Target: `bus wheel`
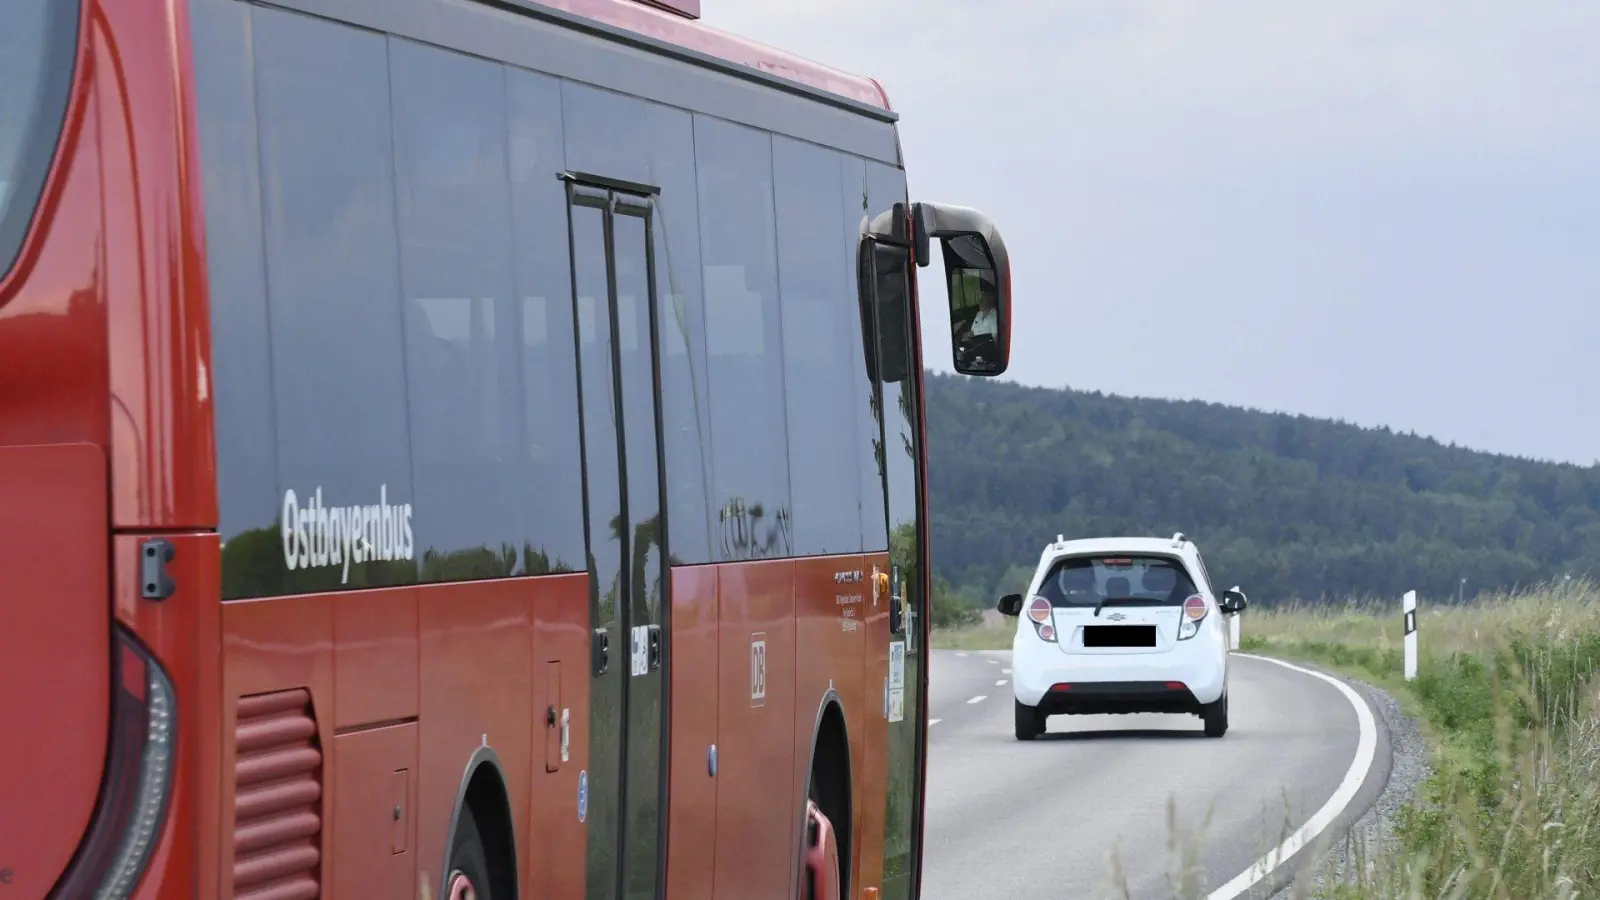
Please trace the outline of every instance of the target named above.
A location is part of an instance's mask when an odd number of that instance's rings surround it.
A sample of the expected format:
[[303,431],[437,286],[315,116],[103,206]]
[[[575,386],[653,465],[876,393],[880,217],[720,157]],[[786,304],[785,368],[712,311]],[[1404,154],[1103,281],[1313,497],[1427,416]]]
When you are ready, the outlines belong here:
[[489,872],[486,853],[474,819],[469,809],[464,809],[459,821],[450,859],[450,874],[446,881],[447,889],[445,900],[491,900]]
[[837,842],[832,823],[813,800],[808,800],[805,827],[805,835],[800,872],[799,900],[840,900],[840,866]]

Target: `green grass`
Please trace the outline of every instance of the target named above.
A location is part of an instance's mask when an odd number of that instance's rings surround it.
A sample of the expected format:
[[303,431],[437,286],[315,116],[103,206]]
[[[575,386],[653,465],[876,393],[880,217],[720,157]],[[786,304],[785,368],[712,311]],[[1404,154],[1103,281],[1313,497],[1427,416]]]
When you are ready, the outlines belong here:
[[[1460,608],[1424,606],[1419,613],[1419,675],[1409,683],[1403,678],[1403,631],[1398,601],[1253,609],[1245,614],[1241,649],[1340,671],[1388,689],[1420,723],[1431,747],[1433,772],[1396,818],[1391,841],[1373,858],[1357,857],[1341,879],[1300,879],[1294,896],[1347,900],[1535,900],[1600,896],[1600,595],[1600,586],[1582,580],[1484,599]],[[1015,620],[1006,627],[980,626],[934,633],[933,646],[971,650],[1009,648]],[[1176,897],[1202,898],[1202,887],[1174,885]]]
[[932,648],[970,651],[1011,649],[1017,620],[1008,618],[998,625],[982,624],[957,629],[934,629],[929,637]]
[[[1403,680],[1403,631],[1397,603],[1382,605],[1366,602],[1335,607],[1303,605],[1246,613],[1242,649],[1319,664],[1379,684],[1394,693],[1410,713],[1419,717],[1432,746],[1434,772],[1397,819],[1394,844],[1339,883],[1320,888],[1320,896],[1342,900],[1437,897],[1524,900],[1594,896],[1600,889],[1600,737],[1595,690],[1600,670],[1600,590],[1588,582],[1562,582],[1560,586],[1499,596],[1458,608],[1424,608],[1418,617],[1419,674],[1413,682]],[[1313,895],[1302,885],[1299,896]]]

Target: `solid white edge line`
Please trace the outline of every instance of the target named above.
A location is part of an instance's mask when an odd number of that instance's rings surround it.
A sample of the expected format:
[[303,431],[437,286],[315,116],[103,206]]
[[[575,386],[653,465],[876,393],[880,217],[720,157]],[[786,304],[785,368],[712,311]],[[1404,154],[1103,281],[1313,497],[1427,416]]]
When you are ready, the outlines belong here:
[[1376,754],[1376,729],[1372,712],[1365,700],[1343,681],[1323,673],[1269,657],[1235,652],[1235,656],[1261,660],[1325,681],[1339,690],[1351,704],[1357,715],[1359,731],[1358,744],[1352,763],[1335,791],[1320,809],[1276,848],[1254,863],[1251,867],[1208,895],[1206,900],[1230,900],[1244,893],[1321,833],[1352,801],[1364,782]]

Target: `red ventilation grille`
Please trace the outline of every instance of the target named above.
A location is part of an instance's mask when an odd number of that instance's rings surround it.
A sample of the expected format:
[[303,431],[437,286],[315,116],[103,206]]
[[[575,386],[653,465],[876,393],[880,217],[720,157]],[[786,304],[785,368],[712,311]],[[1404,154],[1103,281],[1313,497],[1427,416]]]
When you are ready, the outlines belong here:
[[306,689],[241,698],[238,703],[233,883],[236,900],[311,900],[320,896],[319,871],[320,856],[322,755],[316,743],[316,725]]

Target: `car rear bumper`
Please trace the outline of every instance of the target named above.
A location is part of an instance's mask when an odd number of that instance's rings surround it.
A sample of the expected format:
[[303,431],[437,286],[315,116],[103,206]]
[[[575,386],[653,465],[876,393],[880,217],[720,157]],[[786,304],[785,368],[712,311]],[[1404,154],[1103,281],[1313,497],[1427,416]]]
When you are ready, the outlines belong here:
[[1200,714],[1204,705],[1184,683],[1174,681],[1136,682],[1113,682],[1061,683],[1045,693],[1036,705],[1047,715],[1076,714],[1181,713]]
[[[1014,648],[1012,690],[1017,700],[1026,706],[1038,706],[1045,701],[1063,706],[1058,712],[1194,712],[1221,697],[1226,683],[1226,652],[1197,643],[1165,654],[1064,654],[1054,646],[1042,643],[1036,646]],[[1168,683],[1180,684],[1195,708],[1165,709],[1174,703]],[[1144,685],[1158,686],[1155,698]],[[1057,685],[1072,686],[1058,691]],[[1163,709],[1146,709],[1153,704]]]

